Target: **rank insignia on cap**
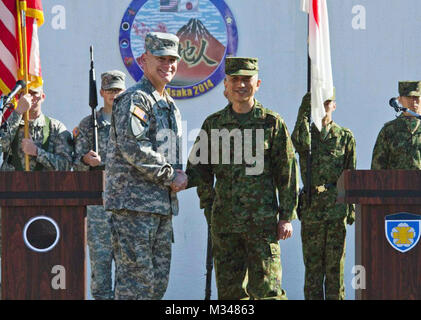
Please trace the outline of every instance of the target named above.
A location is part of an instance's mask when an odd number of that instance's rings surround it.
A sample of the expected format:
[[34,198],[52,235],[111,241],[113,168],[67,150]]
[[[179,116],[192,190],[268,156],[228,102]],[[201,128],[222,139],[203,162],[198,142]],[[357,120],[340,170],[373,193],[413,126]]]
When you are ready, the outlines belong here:
[[132,113],[143,122],[146,124],[148,121],[148,116],[141,108],[137,107],[135,107]]
[[79,134],[80,132],[78,127],[75,127],[72,132],[73,133],[73,137],[76,138]]

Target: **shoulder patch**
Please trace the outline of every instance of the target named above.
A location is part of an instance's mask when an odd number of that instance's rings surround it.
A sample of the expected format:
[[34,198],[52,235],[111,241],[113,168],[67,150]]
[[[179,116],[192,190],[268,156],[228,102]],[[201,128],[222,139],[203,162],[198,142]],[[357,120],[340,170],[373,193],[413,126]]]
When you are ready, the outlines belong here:
[[76,138],[79,134],[80,132],[78,127],[75,127],[72,132],[73,133],[73,137]]
[[132,113],[134,115],[139,119],[146,124],[147,124],[149,119],[148,116],[145,111],[144,111],[140,108],[136,106],[133,110]]

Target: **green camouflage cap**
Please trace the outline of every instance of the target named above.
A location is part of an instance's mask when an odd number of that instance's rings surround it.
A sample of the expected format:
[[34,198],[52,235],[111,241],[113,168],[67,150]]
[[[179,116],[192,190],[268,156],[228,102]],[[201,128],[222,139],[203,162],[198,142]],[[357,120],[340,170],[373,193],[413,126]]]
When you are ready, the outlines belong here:
[[421,96],[421,81],[399,81],[399,95],[402,96]]
[[158,56],[173,56],[180,60],[180,57],[178,53],[179,39],[176,35],[168,33],[154,32],[150,32],[146,34],[145,41],[145,51],[150,51],[153,55]]
[[258,72],[258,59],[256,58],[240,57],[226,57],[225,62],[225,73],[228,75],[239,75],[252,76],[257,74]]
[[110,70],[112,71],[108,71],[101,74],[101,89],[105,90],[112,89],[120,89],[124,90],[126,89],[125,84],[125,79],[126,75],[122,72],[118,70]]

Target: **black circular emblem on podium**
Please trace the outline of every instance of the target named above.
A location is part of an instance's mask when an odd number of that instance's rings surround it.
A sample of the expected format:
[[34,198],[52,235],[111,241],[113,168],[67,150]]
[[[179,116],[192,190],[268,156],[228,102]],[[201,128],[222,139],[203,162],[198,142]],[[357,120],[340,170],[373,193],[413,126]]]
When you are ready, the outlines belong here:
[[23,232],[23,236],[25,244],[30,250],[37,252],[46,252],[52,250],[56,245],[60,237],[60,233],[59,228],[57,224],[52,218],[45,216],[37,216],[30,219],[25,225]]

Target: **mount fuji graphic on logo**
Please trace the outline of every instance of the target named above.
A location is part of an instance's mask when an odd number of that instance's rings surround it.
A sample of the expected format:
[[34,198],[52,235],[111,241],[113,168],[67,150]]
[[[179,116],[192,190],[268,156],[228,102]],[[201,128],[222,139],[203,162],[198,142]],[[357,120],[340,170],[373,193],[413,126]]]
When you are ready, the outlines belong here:
[[179,50],[181,58],[176,76],[171,84],[177,86],[190,85],[198,82],[202,79],[212,74],[224,58],[225,46],[222,44],[211,34],[200,20],[192,18],[188,22],[187,24],[180,28],[176,35],[180,38],[180,48]]

